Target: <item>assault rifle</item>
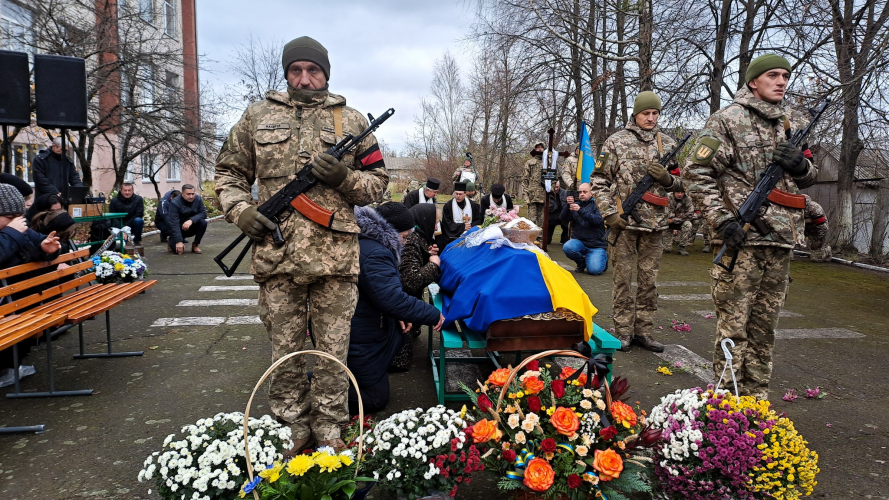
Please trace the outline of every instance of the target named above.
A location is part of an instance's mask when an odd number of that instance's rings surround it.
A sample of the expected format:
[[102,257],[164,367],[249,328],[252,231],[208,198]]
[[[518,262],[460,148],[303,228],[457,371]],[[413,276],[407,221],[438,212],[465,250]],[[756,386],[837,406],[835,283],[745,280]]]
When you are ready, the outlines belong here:
[[[637,210],[638,204],[642,201],[644,196],[656,181],[651,175],[646,174],[637,185],[633,191],[622,204],[620,217],[628,221],[631,216],[636,223],[641,223],[642,219]],[[662,156],[659,162],[666,167],[669,167],[691,136],[690,132],[677,144],[676,148]],[[615,245],[621,233],[617,233],[613,241],[609,241],[610,245]],[[608,236],[606,233],[606,242]]]
[[[273,222],[276,226],[272,234],[273,243],[279,247],[286,244],[280,227],[284,213],[297,210],[308,218],[321,225],[329,228],[333,221],[333,214],[314,203],[304,193],[320,182],[312,173],[312,163],[310,162],[297,173],[296,177],[259,207],[258,212]],[[341,160],[344,155],[359,144],[394,114],[394,109],[391,108],[376,118],[369,114],[370,124],[365,130],[356,136],[348,135],[324,153]],[[242,234],[213,259],[228,277],[232,276],[240,263],[253,245],[253,241],[248,241],[230,268],[224,264],[223,260],[247,235]]]
[[[767,201],[769,195],[783,177],[784,171],[777,163],[771,162],[761,177],[754,189],[741,206],[737,215],[745,233],[749,230],[751,225],[756,226],[762,235],[768,234],[768,228],[759,217],[759,210]],[[826,99],[814,109],[809,110],[812,115],[812,119],[806,128],[797,131],[791,136],[788,122],[785,122],[785,132],[790,144],[799,149],[804,141],[831,101]],[[728,248],[725,242],[712,262],[731,274],[735,265],[739,252],[736,250],[728,266],[723,265],[721,261]]]

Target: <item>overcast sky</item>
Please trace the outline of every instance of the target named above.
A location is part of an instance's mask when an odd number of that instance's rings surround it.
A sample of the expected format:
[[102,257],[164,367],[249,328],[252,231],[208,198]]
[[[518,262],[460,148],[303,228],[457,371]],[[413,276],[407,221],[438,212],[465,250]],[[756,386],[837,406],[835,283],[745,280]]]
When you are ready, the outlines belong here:
[[366,114],[378,115],[392,106],[397,112],[375,134],[397,150],[402,149],[420,100],[427,92],[431,81],[433,62],[447,50],[459,57],[466,45],[462,42],[472,21],[471,7],[461,0],[353,0],[324,1],[312,0],[197,0],[197,22],[198,50],[207,69],[200,76],[202,84],[217,87],[237,81],[228,73],[226,60],[231,58],[236,46],[246,40],[250,33],[264,41],[288,40],[305,35],[315,38],[328,49],[331,66],[330,90],[347,98],[347,104]]

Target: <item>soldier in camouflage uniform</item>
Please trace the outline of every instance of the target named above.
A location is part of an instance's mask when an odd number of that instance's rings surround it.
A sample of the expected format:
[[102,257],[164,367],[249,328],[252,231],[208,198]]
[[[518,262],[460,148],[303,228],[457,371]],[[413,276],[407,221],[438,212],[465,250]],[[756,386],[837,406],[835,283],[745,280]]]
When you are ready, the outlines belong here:
[[[655,352],[663,352],[663,345],[652,338],[654,317],[657,309],[657,296],[656,281],[663,248],[662,233],[667,227],[667,192],[682,190],[682,182],[658,162],[661,155],[675,147],[676,141],[660,132],[657,123],[661,108],[660,98],[652,92],[639,93],[634,103],[633,116],[624,129],[610,136],[605,142],[590,181],[595,202],[613,233],[609,240],[617,239],[613,251],[613,321],[623,351],[629,351],[633,343]],[[631,217],[628,221],[620,216],[622,202],[635,188],[647,173],[657,180],[636,208],[643,222],[637,224]],[[637,270],[637,288],[634,295],[631,285],[634,266]]]
[[[683,170],[685,188],[721,242],[714,239],[714,244],[724,243],[730,248],[721,262],[727,267],[734,253],[738,252],[737,262],[732,274],[715,265],[711,270],[711,289],[718,321],[714,357],[716,379],[722,373],[725,363],[720,343],[725,338],[734,340],[733,365],[741,394],[767,398],[772,367],[772,353],[779,312],[785,300],[792,247],[804,243],[804,199],[798,189],[813,185],[818,169],[796,148],[786,142],[785,119],[793,130],[806,126],[806,119],[782,105],[791,67],[787,60],[777,55],[767,54],[753,60],[746,71],[746,87],[736,93],[733,103],[709,117]],[[754,188],[770,162],[776,162],[786,172],[760,213],[763,232],[756,230],[753,224],[747,232],[738,222],[737,211]]]
[[421,185],[419,181],[415,178],[411,178],[407,186],[402,193],[402,203],[410,192],[419,189]]
[[[310,312],[317,349],[346,362],[351,318],[356,307],[359,266],[359,231],[352,207],[367,205],[380,200],[389,180],[376,139],[371,135],[340,160],[322,153],[346,134],[360,134],[368,125],[363,113],[346,106],[345,98],[328,92],[330,67],[326,49],[310,37],[300,37],[286,44],[281,60],[288,83],[288,92],[268,91],[265,100],[251,105],[232,129],[216,160],[216,191],[228,221],[236,223],[255,243],[251,271],[260,286],[260,316],[271,338],[274,360],[303,348]],[[292,427],[295,453],[310,443],[313,436],[320,444],[342,447],[339,426],[348,420],[346,401],[349,382],[341,367],[326,359],[317,359],[311,384],[306,375],[306,358],[299,357],[279,368],[271,379],[269,395],[274,416]],[[269,233],[275,226],[251,204],[250,187],[258,178],[260,203],[265,202],[309,163],[320,182],[305,193],[311,201],[334,214],[329,229],[294,210],[280,223],[286,246],[276,247]]]
[[577,165],[580,154],[579,148],[575,148],[574,152],[564,160],[559,171],[559,175],[561,183],[561,189],[568,190],[575,190],[575,186],[577,185]]
[[535,223],[539,227],[543,227],[543,215],[546,198],[546,193],[542,178],[542,153],[545,147],[543,143],[539,142],[534,147],[531,158],[525,163],[521,180],[522,188],[526,199],[528,219]]
[[467,189],[466,194],[466,198],[480,205],[482,197],[480,193],[477,189],[475,182],[467,182],[466,185]]
[[804,195],[806,203],[805,214],[805,228],[804,233],[807,239],[807,245],[810,251],[810,260],[818,262],[830,261],[831,257],[830,246],[825,244],[827,236],[829,230],[828,221],[821,205],[816,202],[808,195]]
[[686,247],[692,245],[696,236],[696,232],[699,226],[700,213],[695,210],[693,203],[690,197],[686,196],[684,192],[680,191],[668,196],[669,200],[668,211],[669,217],[668,221],[669,225],[668,229],[664,233],[664,252],[669,254],[672,250],[673,238],[673,231],[678,229],[679,233],[678,245],[679,247],[678,254],[682,256],[689,256]]

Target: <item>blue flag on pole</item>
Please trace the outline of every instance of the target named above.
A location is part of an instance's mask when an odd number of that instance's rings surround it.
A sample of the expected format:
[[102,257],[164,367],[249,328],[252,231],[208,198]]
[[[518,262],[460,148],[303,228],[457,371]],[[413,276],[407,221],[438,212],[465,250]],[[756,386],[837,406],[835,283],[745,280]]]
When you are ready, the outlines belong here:
[[584,122],[582,122],[582,130],[580,136],[580,142],[579,147],[581,154],[578,160],[577,171],[577,183],[578,187],[582,183],[588,183],[591,175],[595,167],[595,154],[590,139],[589,126]]

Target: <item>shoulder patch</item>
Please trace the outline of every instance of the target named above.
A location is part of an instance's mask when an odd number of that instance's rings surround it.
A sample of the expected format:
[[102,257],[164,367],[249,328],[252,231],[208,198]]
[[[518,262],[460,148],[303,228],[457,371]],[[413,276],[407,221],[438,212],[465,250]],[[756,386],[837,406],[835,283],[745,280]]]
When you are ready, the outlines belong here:
[[257,126],[257,130],[268,130],[285,129],[289,129],[290,125],[286,123],[270,123],[268,124],[261,124]]
[[711,136],[707,136],[699,139],[694,147],[694,152],[691,159],[694,163],[705,166],[710,164],[715,154],[721,145],[721,141]]
[[599,172],[603,172],[608,161],[609,156],[609,152],[603,152],[599,154],[598,159],[596,159],[594,171]]

